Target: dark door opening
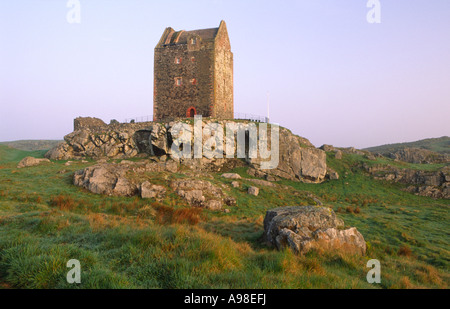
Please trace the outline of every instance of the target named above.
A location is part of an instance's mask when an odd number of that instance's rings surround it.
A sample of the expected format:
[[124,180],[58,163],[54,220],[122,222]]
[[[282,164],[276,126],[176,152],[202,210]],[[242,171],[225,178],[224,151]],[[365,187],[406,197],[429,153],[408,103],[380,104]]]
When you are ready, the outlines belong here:
[[193,107],[190,107],[187,111],[187,117],[192,118],[197,114],[196,111],[197,110]]

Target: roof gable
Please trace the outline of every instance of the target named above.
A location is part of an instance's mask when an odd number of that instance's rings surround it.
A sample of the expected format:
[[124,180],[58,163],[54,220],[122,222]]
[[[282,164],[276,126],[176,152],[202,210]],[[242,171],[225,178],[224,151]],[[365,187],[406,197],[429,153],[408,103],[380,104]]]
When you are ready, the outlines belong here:
[[[189,39],[194,36],[199,37],[204,42],[214,42],[219,32],[220,27],[214,28],[202,29],[186,31],[183,30],[179,31],[175,31],[173,28],[169,27],[165,29],[165,30],[159,42],[156,47],[161,47],[169,45],[187,44]],[[221,21],[221,25],[225,22]]]

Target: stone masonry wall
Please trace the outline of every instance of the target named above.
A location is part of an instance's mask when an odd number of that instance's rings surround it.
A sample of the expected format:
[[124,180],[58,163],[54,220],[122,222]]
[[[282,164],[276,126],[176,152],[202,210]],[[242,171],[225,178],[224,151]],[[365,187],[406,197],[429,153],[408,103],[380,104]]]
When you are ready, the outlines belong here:
[[231,48],[229,38],[226,27],[220,32],[219,32],[216,38],[215,51],[215,74],[214,78],[215,99],[214,118],[233,119],[234,114],[233,101],[233,53],[231,52]]
[[[213,103],[214,94],[213,91],[213,73],[214,51],[207,43],[201,50],[188,50],[187,45],[179,45],[155,49],[155,64],[154,76],[155,84],[154,107],[154,116],[156,120],[163,119],[168,119],[176,117],[187,117],[187,112],[190,107],[196,108],[196,114],[200,114],[206,117],[212,116],[210,108]],[[176,78],[181,78],[181,85],[176,86]],[[181,60],[178,65],[175,61],[177,58]]]

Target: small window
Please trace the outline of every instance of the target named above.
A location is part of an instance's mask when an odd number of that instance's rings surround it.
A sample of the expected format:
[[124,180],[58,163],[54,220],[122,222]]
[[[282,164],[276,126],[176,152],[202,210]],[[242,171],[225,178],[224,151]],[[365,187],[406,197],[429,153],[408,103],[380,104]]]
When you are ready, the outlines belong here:
[[197,84],[197,80],[194,78],[190,80],[190,81],[192,85],[196,85]]
[[194,37],[192,38],[191,39],[191,44],[193,45],[197,43],[197,41],[195,37]]
[[181,64],[181,58],[180,57],[176,57],[175,60],[175,64]]
[[176,78],[175,79],[175,85],[177,86],[181,86],[182,84],[182,78],[180,77]]

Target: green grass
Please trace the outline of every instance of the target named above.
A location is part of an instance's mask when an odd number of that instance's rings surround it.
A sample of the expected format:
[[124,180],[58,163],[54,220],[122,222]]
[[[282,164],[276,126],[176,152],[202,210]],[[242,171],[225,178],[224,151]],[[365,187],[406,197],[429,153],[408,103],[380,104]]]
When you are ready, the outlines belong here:
[[[76,162],[69,166],[64,166],[64,161],[21,169],[15,167],[24,156],[42,156],[44,152],[27,152],[0,146],[0,288],[418,288],[447,288],[450,281],[449,270],[449,201],[416,196],[400,190],[403,186],[374,180],[367,176],[359,166],[367,160],[358,155],[344,155],[343,160],[337,160],[330,154],[327,162],[342,176],[336,181],[328,181],[322,184],[305,184],[283,180],[277,188],[263,187],[256,198],[245,193],[252,182],[242,179],[240,188],[230,188],[231,181],[218,175],[211,181],[219,186],[226,184],[225,192],[237,199],[237,206],[230,207],[231,213],[203,211],[197,224],[186,221],[162,220],[169,209],[188,210],[187,205],[172,193],[159,203],[135,198],[125,198],[96,195],[71,184],[72,172],[95,163]],[[288,250],[279,252],[261,243],[265,210],[278,206],[314,204],[312,197],[318,197],[324,204],[332,207],[348,226],[356,226],[370,245],[365,257],[335,253],[310,252],[305,256],[297,256]],[[377,285],[367,284],[367,259],[378,258],[382,266],[382,283]],[[81,261],[82,272],[80,285],[71,285],[66,282],[67,262],[70,258]],[[234,171],[249,179],[244,167]],[[347,212],[347,208],[353,209],[360,208],[359,214]],[[409,251],[400,248],[409,248],[412,252],[406,256],[400,253]],[[163,183],[163,178],[156,178],[155,183]]]
[[51,149],[63,141],[60,140],[17,140],[19,141],[0,142],[0,145],[3,145],[22,150],[31,151],[40,150]]
[[446,136],[442,136],[444,137],[426,139],[413,142],[393,144],[390,144],[368,148],[364,149],[373,152],[385,153],[394,152],[401,149],[406,148],[420,148],[425,149],[436,152],[446,154],[450,154],[450,137]]

